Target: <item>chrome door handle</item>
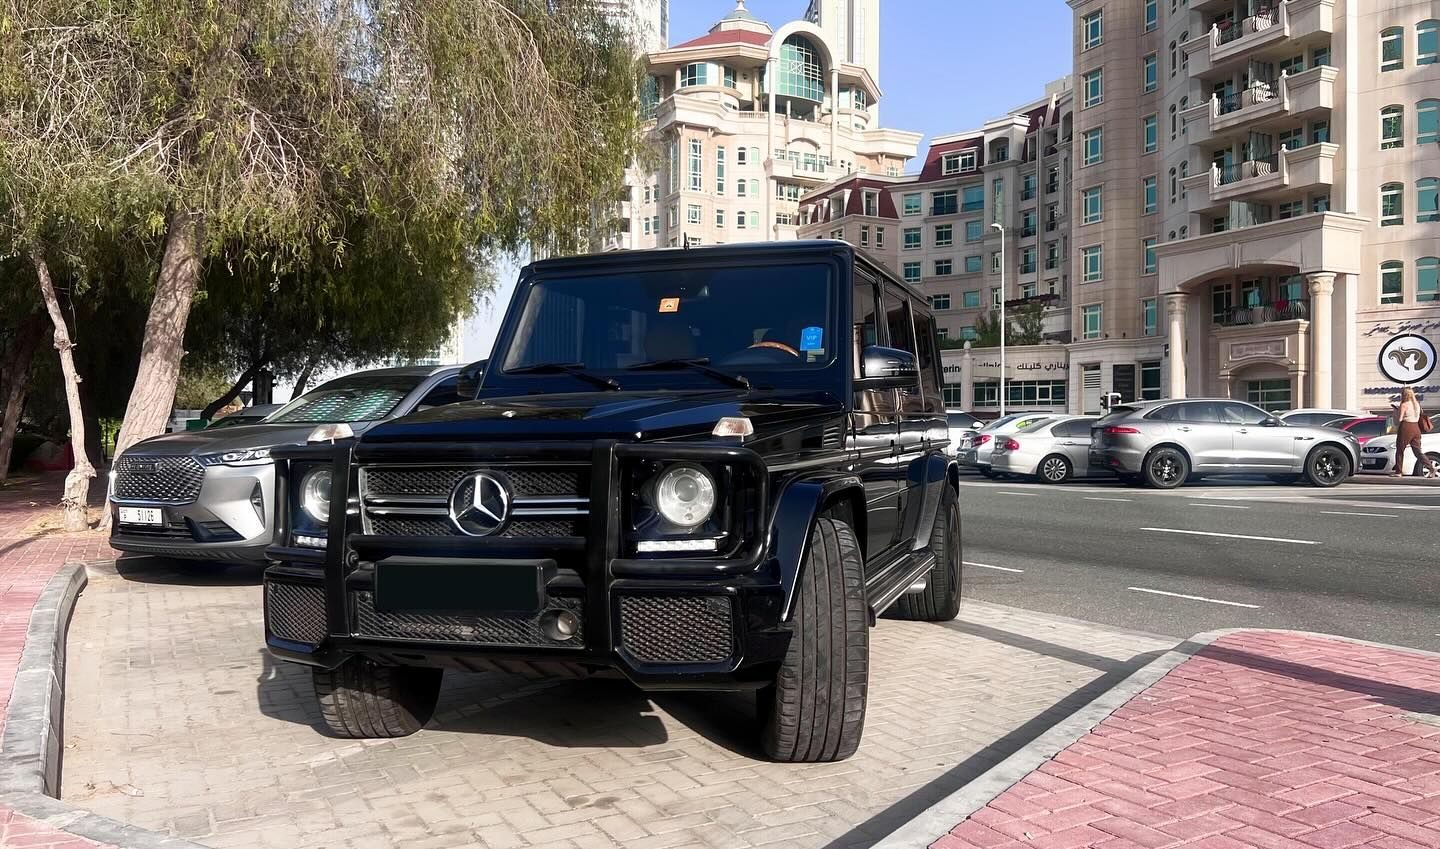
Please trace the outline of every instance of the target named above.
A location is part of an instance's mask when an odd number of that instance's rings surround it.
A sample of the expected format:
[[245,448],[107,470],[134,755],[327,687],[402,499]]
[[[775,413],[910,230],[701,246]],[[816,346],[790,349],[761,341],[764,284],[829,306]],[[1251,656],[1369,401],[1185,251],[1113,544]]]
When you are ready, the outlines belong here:
[[1177,428],[1177,429],[1183,432],[1188,432],[1192,429],[1191,428],[1187,426],[1181,426]]
[[1236,432],[1244,434],[1249,432],[1248,429],[1242,428]]
[[1296,436],[1294,440],[1301,441],[1309,441],[1315,438],[1311,436]]

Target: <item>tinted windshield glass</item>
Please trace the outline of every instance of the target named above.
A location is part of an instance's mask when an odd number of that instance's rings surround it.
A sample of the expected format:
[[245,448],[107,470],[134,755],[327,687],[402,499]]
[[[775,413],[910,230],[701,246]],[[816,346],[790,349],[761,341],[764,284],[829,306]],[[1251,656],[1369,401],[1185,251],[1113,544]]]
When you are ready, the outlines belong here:
[[246,416],[237,414],[233,414],[217,420],[208,425],[206,429],[213,429],[253,424],[257,423],[263,420],[264,416]]
[[395,375],[360,375],[329,382],[285,406],[268,418],[266,423],[324,423],[373,421],[387,417],[405,396],[415,388],[423,378],[419,376]]
[[777,369],[819,368],[833,360],[836,339],[831,320],[831,269],[823,264],[680,269],[570,278],[541,278],[530,286],[503,368],[507,370],[548,363],[577,363],[592,371],[622,370],[638,364],[662,360],[707,358],[716,368]]

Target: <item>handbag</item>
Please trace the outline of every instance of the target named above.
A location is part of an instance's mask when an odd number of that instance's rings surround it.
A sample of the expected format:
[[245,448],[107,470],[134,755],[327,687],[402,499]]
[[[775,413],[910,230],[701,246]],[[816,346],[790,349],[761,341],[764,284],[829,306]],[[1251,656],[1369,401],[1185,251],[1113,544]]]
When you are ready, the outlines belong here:
[[1420,433],[1430,433],[1433,429],[1433,423],[1431,418],[1429,415],[1422,412],[1419,417],[1418,422]]

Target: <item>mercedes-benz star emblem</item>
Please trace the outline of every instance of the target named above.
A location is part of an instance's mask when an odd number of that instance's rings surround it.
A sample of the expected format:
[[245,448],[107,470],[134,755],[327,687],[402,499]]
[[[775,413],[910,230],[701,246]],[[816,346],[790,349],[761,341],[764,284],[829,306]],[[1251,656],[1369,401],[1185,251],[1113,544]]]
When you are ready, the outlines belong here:
[[477,471],[460,480],[453,489],[449,499],[449,515],[452,521],[461,532],[473,536],[487,536],[498,532],[505,524],[511,510],[511,492],[507,480],[501,475],[484,471]]

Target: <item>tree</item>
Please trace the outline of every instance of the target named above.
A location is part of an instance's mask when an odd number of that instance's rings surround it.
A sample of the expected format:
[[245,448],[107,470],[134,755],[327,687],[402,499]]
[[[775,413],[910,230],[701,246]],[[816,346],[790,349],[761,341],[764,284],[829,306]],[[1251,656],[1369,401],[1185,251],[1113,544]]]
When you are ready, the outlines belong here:
[[[1044,304],[1036,302],[1032,302],[1006,312],[1007,325],[1006,346],[1038,345],[1043,341],[1042,324]],[[973,348],[999,347],[1000,341],[1000,323],[998,311],[983,314],[977,318],[975,327],[976,337],[972,344]]]
[[[43,333],[43,319],[32,303],[34,290],[26,280],[22,285],[13,285],[0,292],[0,400],[4,401],[0,413],[0,486],[6,482],[15,439],[30,387],[32,364]],[[20,262],[0,260],[0,277],[19,283],[23,275]]]
[[[430,287],[470,278],[487,251],[532,245],[546,253],[567,251],[583,241],[592,204],[614,195],[637,138],[637,66],[628,43],[591,0],[440,0],[319,4],[302,0],[242,0],[195,4],[140,0],[77,4],[73,0],[27,0],[0,18],[0,180],[15,199],[10,230],[38,234],[53,220],[158,240],[158,253],[139,363],[116,450],[162,430],[173,401],[190,313],[208,269],[220,262],[237,271],[230,283],[268,279],[279,294],[305,270],[342,268],[359,254],[407,268],[408,278]],[[28,220],[17,210],[37,208],[44,197],[46,212]],[[407,306],[391,300],[371,306],[390,312]]]

